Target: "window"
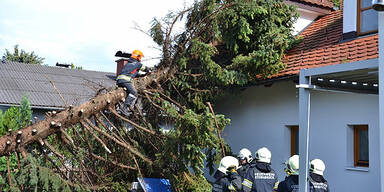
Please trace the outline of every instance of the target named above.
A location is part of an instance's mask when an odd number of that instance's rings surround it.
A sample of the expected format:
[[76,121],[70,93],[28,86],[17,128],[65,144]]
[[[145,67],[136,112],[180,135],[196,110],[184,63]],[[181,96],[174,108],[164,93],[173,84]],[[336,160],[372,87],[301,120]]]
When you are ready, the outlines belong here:
[[291,156],[294,155],[298,155],[299,153],[299,129],[298,131],[299,127],[297,126],[290,126],[289,129],[290,127],[291,137]]
[[357,21],[357,31],[358,35],[363,35],[371,33],[374,33],[378,31],[378,15],[377,11],[373,10],[371,4],[372,0],[358,0]]
[[353,136],[354,144],[354,166],[365,167],[369,167],[369,148],[368,129],[368,125],[355,125],[353,126],[354,138]]

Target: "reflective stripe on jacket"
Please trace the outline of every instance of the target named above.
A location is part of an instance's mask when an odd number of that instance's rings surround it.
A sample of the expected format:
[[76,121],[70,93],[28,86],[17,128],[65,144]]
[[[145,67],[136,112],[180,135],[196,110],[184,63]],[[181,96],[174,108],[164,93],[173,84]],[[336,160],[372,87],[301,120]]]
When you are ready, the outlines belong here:
[[134,82],[133,81],[132,77],[125,75],[122,74],[118,76],[116,80],[124,80],[130,83]]
[[321,176],[317,176],[320,177],[321,177],[321,181],[316,182],[312,177],[313,177],[313,176],[312,172],[309,178],[310,188],[310,192],[330,192],[329,187],[327,181]]

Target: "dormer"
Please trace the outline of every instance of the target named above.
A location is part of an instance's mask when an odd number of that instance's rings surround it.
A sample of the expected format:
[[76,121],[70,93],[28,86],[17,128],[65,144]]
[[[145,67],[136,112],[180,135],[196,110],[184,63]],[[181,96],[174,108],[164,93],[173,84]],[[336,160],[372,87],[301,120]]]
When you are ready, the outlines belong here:
[[377,33],[378,29],[378,15],[377,11],[373,10],[371,4],[373,0],[344,0],[343,5],[343,39],[348,39],[366,35]]
[[316,18],[329,14],[333,9],[333,4],[330,2],[326,0],[286,0],[285,2],[288,4],[297,6],[297,11],[298,11],[300,15],[298,19],[294,25],[294,35],[298,34],[314,21],[315,21]]

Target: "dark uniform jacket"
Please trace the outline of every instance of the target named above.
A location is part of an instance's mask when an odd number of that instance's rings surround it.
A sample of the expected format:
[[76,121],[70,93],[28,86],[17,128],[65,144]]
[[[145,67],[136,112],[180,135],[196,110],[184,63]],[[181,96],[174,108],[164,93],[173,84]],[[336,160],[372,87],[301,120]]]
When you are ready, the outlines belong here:
[[250,165],[251,164],[247,163],[246,164],[241,166],[237,171],[239,175],[243,178],[245,178],[246,175],[250,167]]
[[291,176],[287,176],[284,181],[280,182],[278,186],[277,192],[298,192],[299,187],[298,182],[298,175],[289,175]]
[[248,171],[248,172],[243,181],[243,191],[246,192],[272,192],[273,190],[277,188],[278,180],[277,176],[275,172],[270,166],[271,165],[267,163],[257,162],[256,163],[252,163]]
[[310,182],[310,191],[313,192],[330,192],[328,183],[327,182],[324,178],[323,176],[314,173],[310,173],[309,184]]
[[131,83],[134,77],[135,78],[137,76],[139,71],[148,71],[148,68],[136,60],[130,57],[120,73],[117,78],[117,84],[126,83]]
[[213,184],[212,188],[212,192],[242,192],[241,187],[242,187],[241,182],[242,182],[242,178],[239,176],[237,172],[232,172],[227,175],[219,171],[215,171],[217,172],[213,175],[216,180]]

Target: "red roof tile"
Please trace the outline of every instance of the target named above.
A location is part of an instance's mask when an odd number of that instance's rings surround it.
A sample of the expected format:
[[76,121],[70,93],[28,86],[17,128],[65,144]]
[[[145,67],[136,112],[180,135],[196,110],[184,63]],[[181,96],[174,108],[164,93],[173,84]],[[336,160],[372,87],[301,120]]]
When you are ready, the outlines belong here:
[[301,33],[302,39],[300,44],[287,52],[282,61],[288,66],[273,77],[279,77],[291,75],[298,75],[300,69],[311,68],[322,66],[358,61],[376,58],[378,57],[378,34],[361,37],[348,41],[340,41],[342,38],[342,28],[343,24],[342,11],[335,11],[325,16],[316,21]]
[[329,8],[333,9],[333,3],[328,1],[329,0],[290,0],[292,1],[296,1],[301,3],[308,4],[320,7]]

